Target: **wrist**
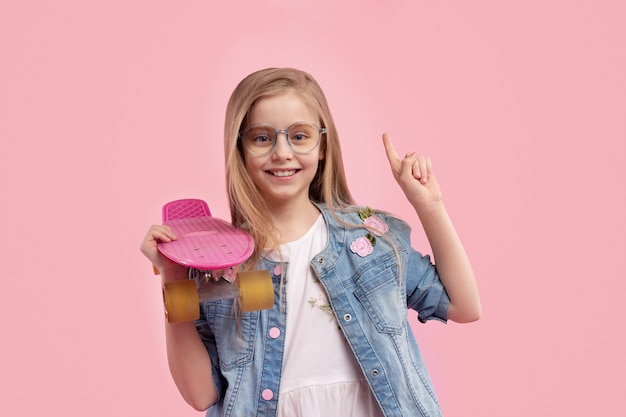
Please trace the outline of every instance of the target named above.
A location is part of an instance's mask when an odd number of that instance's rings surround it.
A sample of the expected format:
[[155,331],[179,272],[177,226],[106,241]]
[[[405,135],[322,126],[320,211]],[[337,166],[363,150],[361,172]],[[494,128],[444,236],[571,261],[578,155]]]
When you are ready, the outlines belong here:
[[427,203],[423,203],[415,204],[414,207],[419,217],[426,216],[434,216],[442,214],[446,214],[446,210],[442,199],[437,201],[431,201]]
[[168,282],[188,279],[188,268],[181,265],[175,264],[167,265],[160,268],[155,266],[155,272],[158,270],[157,274],[161,274],[161,279],[163,283]]

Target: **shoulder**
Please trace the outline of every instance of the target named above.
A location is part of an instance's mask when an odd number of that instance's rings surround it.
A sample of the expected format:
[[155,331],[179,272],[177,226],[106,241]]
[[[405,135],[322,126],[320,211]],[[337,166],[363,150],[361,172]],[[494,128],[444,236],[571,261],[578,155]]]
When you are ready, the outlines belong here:
[[408,239],[411,233],[411,226],[405,221],[392,213],[382,210],[369,207],[371,206],[358,205],[330,208],[325,204],[317,204],[331,230],[336,227],[343,229],[348,228],[366,228],[375,234],[387,234],[398,235],[401,240]]

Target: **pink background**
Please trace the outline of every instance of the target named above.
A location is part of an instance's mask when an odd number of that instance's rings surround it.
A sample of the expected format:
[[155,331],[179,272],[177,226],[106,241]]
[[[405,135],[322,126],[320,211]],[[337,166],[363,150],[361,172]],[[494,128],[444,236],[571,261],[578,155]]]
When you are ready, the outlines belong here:
[[[268,66],[294,66],[312,72],[325,89],[341,133],[349,181],[358,202],[395,212],[417,225],[417,220],[389,172],[379,135],[388,130],[400,154],[413,150],[431,156],[449,208],[475,265],[484,307],[484,319],[472,325],[417,325],[414,313],[410,314],[445,412],[448,417],[626,415],[623,306],[626,287],[624,149],[626,134],[626,11],[622,1],[383,1],[279,0],[218,2],[202,1],[4,1],[0,8],[0,81],[1,289],[0,415],[127,416],[198,416],[182,400],[170,379],[165,357],[160,285],[137,248],[148,226],[160,220],[160,205],[175,198],[198,197],[209,201],[215,216],[228,217],[224,191],[221,137],[226,100],[237,82],[251,71]],[[428,251],[423,234],[415,232],[415,245]]]

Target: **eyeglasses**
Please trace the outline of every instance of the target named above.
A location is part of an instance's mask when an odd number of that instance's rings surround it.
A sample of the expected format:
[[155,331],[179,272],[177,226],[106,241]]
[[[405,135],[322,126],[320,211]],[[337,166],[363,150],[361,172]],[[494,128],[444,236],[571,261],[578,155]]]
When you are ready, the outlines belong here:
[[321,135],[326,133],[326,129],[319,127],[313,123],[309,122],[297,122],[285,129],[276,130],[271,126],[263,124],[255,125],[249,127],[242,132],[239,137],[244,147],[251,153],[255,155],[265,155],[271,152],[276,145],[279,133],[284,133],[290,147],[294,152],[302,154],[308,153],[314,150],[318,145],[320,141]]

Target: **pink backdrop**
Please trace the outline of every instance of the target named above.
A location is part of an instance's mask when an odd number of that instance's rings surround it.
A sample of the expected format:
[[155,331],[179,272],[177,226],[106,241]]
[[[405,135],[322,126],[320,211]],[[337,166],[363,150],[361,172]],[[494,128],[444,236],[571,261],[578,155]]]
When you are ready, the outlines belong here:
[[[218,2],[202,1],[75,1],[5,1],[0,7],[0,168],[2,236],[0,380],[3,386],[0,416],[198,416],[179,396],[169,376],[165,357],[159,282],[137,248],[149,224],[159,221],[162,202],[184,197],[207,198],[215,215],[229,217],[224,193],[221,137],[225,104],[236,82],[251,71],[268,66],[295,66],[312,72],[327,92],[342,137],[349,180],[358,202],[393,211],[416,224],[417,220],[391,177],[380,141],[381,132],[389,131],[400,154],[413,149],[432,157],[451,212],[475,265],[484,306],[484,319],[472,325],[418,325],[410,314],[447,417],[626,415],[623,399],[626,343],[621,319],[626,289],[624,151],[626,135],[626,11],[622,1],[384,1],[278,0]],[[415,232],[415,244],[427,251],[422,233]]]

